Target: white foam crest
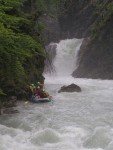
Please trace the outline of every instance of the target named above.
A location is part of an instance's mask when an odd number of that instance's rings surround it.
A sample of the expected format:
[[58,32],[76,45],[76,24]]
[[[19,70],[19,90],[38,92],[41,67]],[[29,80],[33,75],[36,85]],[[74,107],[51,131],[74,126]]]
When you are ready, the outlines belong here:
[[60,134],[56,131],[52,129],[48,128],[47,128],[43,130],[41,130],[35,133],[31,139],[31,142],[34,144],[39,145],[43,145],[48,144],[46,143],[53,144],[59,142],[60,139],[59,138]]
[[93,148],[91,147],[95,148],[94,147],[96,148],[101,147],[104,149],[106,149],[106,146],[110,144],[108,143],[111,143],[113,134],[112,135],[111,129],[108,125],[107,127],[105,126],[99,126],[101,127],[96,127],[94,131],[93,130],[93,134],[92,132],[90,136],[89,136],[84,144],[86,147]]
[[29,139],[31,135],[30,136],[30,132],[26,131],[28,132],[25,132],[19,129],[15,129],[10,127],[7,127],[3,125],[0,125],[0,150],[21,150],[19,149],[24,150],[36,150],[36,147],[29,142]]
[[109,135],[111,139],[111,140],[108,145],[106,149],[107,150],[113,150],[113,129],[111,129],[110,135]]
[[62,138],[67,144],[67,142],[74,143],[74,146],[78,147],[79,149],[82,148],[84,139],[87,135],[88,134],[84,129],[77,127],[76,128],[72,126],[67,126],[69,127],[64,127],[61,129],[61,133],[64,133],[62,134]]
[[63,127],[59,130],[61,131],[56,131],[53,129],[46,129],[36,133],[32,140],[33,143],[39,146],[41,150],[60,150],[58,149],[67,150],[104,150],[100,148],[93,149],[95,148],[88,149],[90,148],[84,148],[83,145],[84,138],[86,137],[88,133],[84,130],[78,127],[77,128],[70,126],[71,127],[67,126],[69,127]]

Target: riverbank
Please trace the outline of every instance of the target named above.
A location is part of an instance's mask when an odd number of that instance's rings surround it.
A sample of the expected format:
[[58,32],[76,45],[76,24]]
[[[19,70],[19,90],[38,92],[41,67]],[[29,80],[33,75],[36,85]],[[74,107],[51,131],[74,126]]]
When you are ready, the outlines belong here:
[[30,100],[23,99],[19,100],[18,101],[16,96],[12,96],[8,98],[7,97],[7,102],[5,98],[4,102],[2,98],[2,101],[0,107],[0,115],[7,114],[12,114],[19,113],[19,111],[17,107],[20,105],[28,105],[26,104],[31,103]]

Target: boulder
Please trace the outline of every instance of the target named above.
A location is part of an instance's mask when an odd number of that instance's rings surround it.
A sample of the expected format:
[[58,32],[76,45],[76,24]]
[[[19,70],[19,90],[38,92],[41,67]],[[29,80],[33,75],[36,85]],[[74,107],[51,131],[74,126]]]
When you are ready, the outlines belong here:
[[67,86],[62,86],[60,90],[59,89],[58,93],[63,92],[81,92],[81,88],[77,85],[75,84],[71,84]]

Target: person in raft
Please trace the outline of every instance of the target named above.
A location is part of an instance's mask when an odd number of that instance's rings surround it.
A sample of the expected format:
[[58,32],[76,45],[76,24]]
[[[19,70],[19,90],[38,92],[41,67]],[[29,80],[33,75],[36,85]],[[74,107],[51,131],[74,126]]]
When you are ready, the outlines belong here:
[[42,84],[39,82],[37,82],[37,89],[36,86],[33,84],[30,85],[30,89],[32,93],[32,96],[35,96],[35,98],[50,98],[50,96],[48,92],[47,93],[43,87],[44,87],[44,84]]
[[32,83],[29,87],[30,91],[29,89],[29,96],[31,96],[35,94],[36,92],[36,86],[33,84]]

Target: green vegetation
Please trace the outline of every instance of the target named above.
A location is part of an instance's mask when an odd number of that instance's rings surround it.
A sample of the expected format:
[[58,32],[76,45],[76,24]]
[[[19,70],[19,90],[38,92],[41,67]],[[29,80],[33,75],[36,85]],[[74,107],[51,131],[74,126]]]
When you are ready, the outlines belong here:
[[111,18],[113,14],[113,3],[108,1],[108,0],[104,1],[97,1],[96,6],[96,13],[98,16],[96,21],[92,29],[93,36],[96,37],[97,35],[102,29]]
[[[34,70],[36,70],[41,66],[43,69],[43,63],[39,65],[39,61],[35,62],[35,65],[34,62],[37,58],[38,59],[42,62],[44,61],[45,56],[45,52],[43,47],[40,41],[40,38],[35,34],[35,30],[39,30],[38,29],[30,30],[35,27],[33,27],[33,22],[32,18],[28,19],[30,17],[25,17],[29,15],[27,15],[23,12],[20,13],[20,9],[21,11],[24,3],[24,0],[0,0],[0,90],[0,95],[3,95],[3,93],[8,93],[8,88],[12,88],[13,91],[17,87],[21,89],[21,87],[27,85],[31,80],[32,82],[33,78],[34,73],[31,78],[28,74],[29,70],[32,72],[32,70],[31,66],[34,66]],[[37,78],[38,78],[38,74],[40,74],[40,70],[37,74]]]
[[57,15],[57,12],[58,14],[60,8],[64,5],[65,1],[66,0],[11,0],[0,0],[0,98],[0,104],[4,97],[11,95],[22,95],[26,94],[27,88],[29,84],[35,81],[39,81],[43,82],[43,77],[42,75],[44,67],[44,61],[46,57],[45,49],[44,48],[43,43],[40,36],[41,32],[45,27],[44,23],[40,21],[40,16],[45,13],[48,14],[53,15]]
[[55,14],[59,13],[59,10],[62,10],[60,9],[64,7],[64,4],[66,0],[35,0],[37,8],[38,8],[38,10],[49,13],[50,14]]

